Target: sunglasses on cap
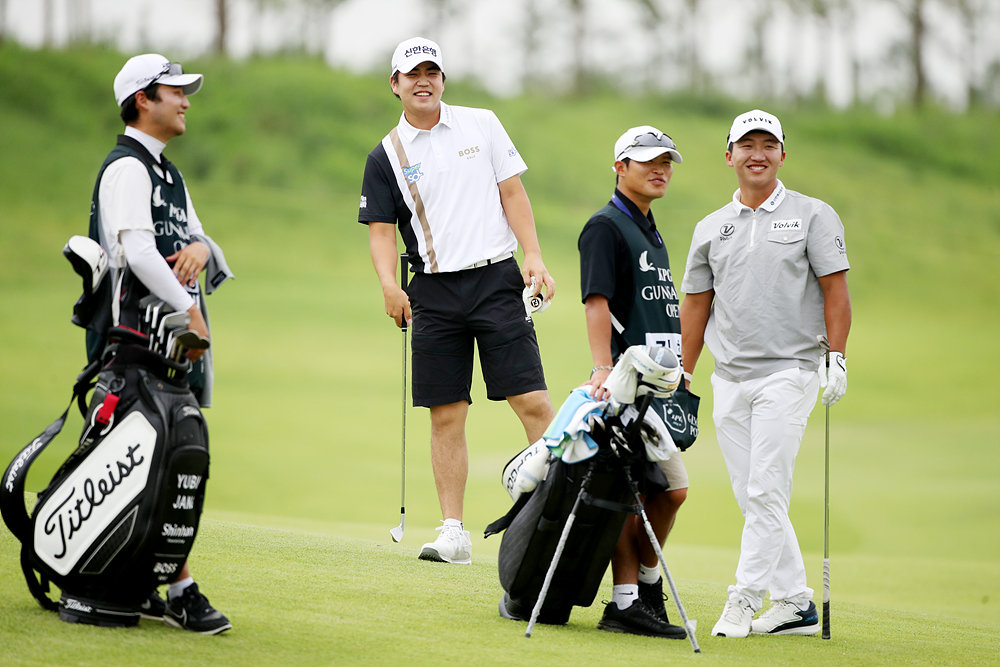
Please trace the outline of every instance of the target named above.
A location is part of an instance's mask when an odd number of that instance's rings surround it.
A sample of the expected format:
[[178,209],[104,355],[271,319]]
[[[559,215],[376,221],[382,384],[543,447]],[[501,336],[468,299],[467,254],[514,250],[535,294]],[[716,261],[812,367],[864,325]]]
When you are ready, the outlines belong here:
[[163,69],[154,77],[150,81],[151,84],[166,75],[175,76],[183,74],[183,69],[180,63],[169,62],[164,64]]
[[631,148],[642,147],[658,147],[676,151],[676,146],[672,139],[666,134],[647,131],[634,137],[631,143],[623,148],[616,157],[617,159]]

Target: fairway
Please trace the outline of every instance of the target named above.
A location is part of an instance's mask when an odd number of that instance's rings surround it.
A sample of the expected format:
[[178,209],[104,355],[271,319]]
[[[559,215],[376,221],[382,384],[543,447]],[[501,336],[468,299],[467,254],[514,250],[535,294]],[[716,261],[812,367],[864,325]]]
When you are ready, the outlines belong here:
[[[501,538],[482,539],[482,529],[510,506],[499,480],[502,467],[526,443],[508,406],[486,400],[477,369],[469,422],[470,468],[465,521],[473,536],[473,565],[449,566],[417,561],[419,545],[432,539],[440,517],[430,467],[426,410],[408,409],[406,527],[402,544],[392,544],[388,530],[399,523],[401,334],[384,315],[364,228],[355,222],[364,156],[398,117],[398,104],[380,78],[350,77],[310,60],[276,59],[244,64],[207,61],[190,64],[207,78],[188,115],[188,134],[171,143],[170,158],[183,170],[207,232],[221,244],[237,277],[208,298],[217,371],[215,405],[206,411],[213,459],[204,522],[190,562],[199,585],[235,627],[219,637],[198,637],[148,622],[129,630],[105,630],[62,623],[32,600],[20,575],[17,543],[0,530],[0,653],[5,664],[441,664],[574,664],[667,661],[718,665],[837,664],[987,665],[1000,663],[1000,392],[994,343],[1000,323],[1000,287],[992,271],[1000,252],[1000,168],[996,116],[899,115],[776,109],[790,137],[783,182],[834,204],[846,224],[854,315],[847,396],[831,410],[831,534],[833,637],[752,637],[738,641],[709,637],[735,570],[742,523],[712,428],[708,353],[696,369],[694,390],[702,395],[700,439],[685,455],[692,488],[664,552],[704,653],[694,656],[689,643],[610,634],[595,629],[611,585],[607,579],[592,607],[575,609],[568,627],[541,627],[527,640],[521,624],[500,619],[496,555]],[[83,358],[82,332],[68,321],[81,284],[59,252],[69,235],[83,232],[95,172],[118,130],[107,72],[115,72],[124,58],[106,51],[30,52],[0,44],[0,122],[5,126],[0,165],[0,347],[4,354],[0,409],[0,463],[5,464],[63,410]],[[531,169],[524,175],[547,265],[558,282],[557,302],[535,320],[552,401],[558,404],[591,370],[578,284],[576,238],[584,222],[611,195],[610,145],[624,127],[652,122],[672,134],[684,156],[664,200],[653,207],[679,285],[694,223],[729,198],[734,186],[719,144],[733,113],[753,104],[674,99],[494,100],[448,79],[447,102],[494,107]],[[792,513],[816,597],[820,599],[823,540],[823,410],[814,410],[797,463]],[[83,421],[75,414],[32,470],[27,489],[37,492],[74,445]],[[919,147],[931,132],[952,149],[932,166]],[[77,108],[50,104],[57,95],[71,95]]]

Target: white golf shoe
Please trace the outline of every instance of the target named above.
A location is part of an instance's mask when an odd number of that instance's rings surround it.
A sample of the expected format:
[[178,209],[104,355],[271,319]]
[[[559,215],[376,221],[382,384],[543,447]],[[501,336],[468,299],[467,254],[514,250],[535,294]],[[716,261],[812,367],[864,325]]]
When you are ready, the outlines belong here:
[[716,636],[736,638],[744,638],[749,635],[755,611],[749,601],[742,597],[728,599],[726,604],[719,620],[712,629],[711,635]]
[[804,611],[792,602],[785,600],[780,600],[775,602],[758,618],[752,621],[751,629],[754,634],[774,634],[813,635],[820,631],[820,624],[816,607],[814,603],[810,601],[808,608]]
[[470,533],[461,525],[444,525],[435,530],[441,531],[435,541],[423,545],[418,558],[424,560],[460,564],[471,564],[471,544]]

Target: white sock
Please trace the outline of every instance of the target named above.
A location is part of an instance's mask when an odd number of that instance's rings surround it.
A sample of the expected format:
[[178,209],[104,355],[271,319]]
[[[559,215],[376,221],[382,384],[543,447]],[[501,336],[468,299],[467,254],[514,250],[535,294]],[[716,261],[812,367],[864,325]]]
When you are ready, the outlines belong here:
[[182,580],[170,584],[168,588],[168,600],[172,600],[181,596],[184,590],[190,585],[194,583],[193,577],[190,576]]
[[645,584],[654,584],[660,580],[660,574],[658,566],[648,567],[640,563],[638,574],[638,582]]
[[462,530],[464,530],[464,526],[461,520],[451,518],[447,518],[443,520],[444,526],[452,526],[457,527]]
[[638,584],[622,584],[620,585],[613,585],[613,601],[619,609],[624,610],[631,606],[634,601],[638,599]]

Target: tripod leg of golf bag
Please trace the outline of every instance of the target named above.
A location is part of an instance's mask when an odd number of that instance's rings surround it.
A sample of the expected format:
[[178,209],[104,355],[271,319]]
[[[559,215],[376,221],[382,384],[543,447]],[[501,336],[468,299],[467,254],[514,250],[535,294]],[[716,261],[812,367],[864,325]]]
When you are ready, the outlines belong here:
[[525,633],[525,638],[530,637],[534,626],[542,610],[546,596],[574,522],[576,514],[588,487],[595,464],[591,462],[583,479],[576,499],[562,531],[561,535],[551,562],[547,571]]
[[675,601],[679,613],[695,654],[700,652],[700,648],[695,637],[695,628],[693,622],[689,620],[676,588],[675,584],[667,566],[658,540],[646,514],[638,487],[627,466],[624,471],[634,495],[641,519],[650,542],[658,558],[665,577]]

